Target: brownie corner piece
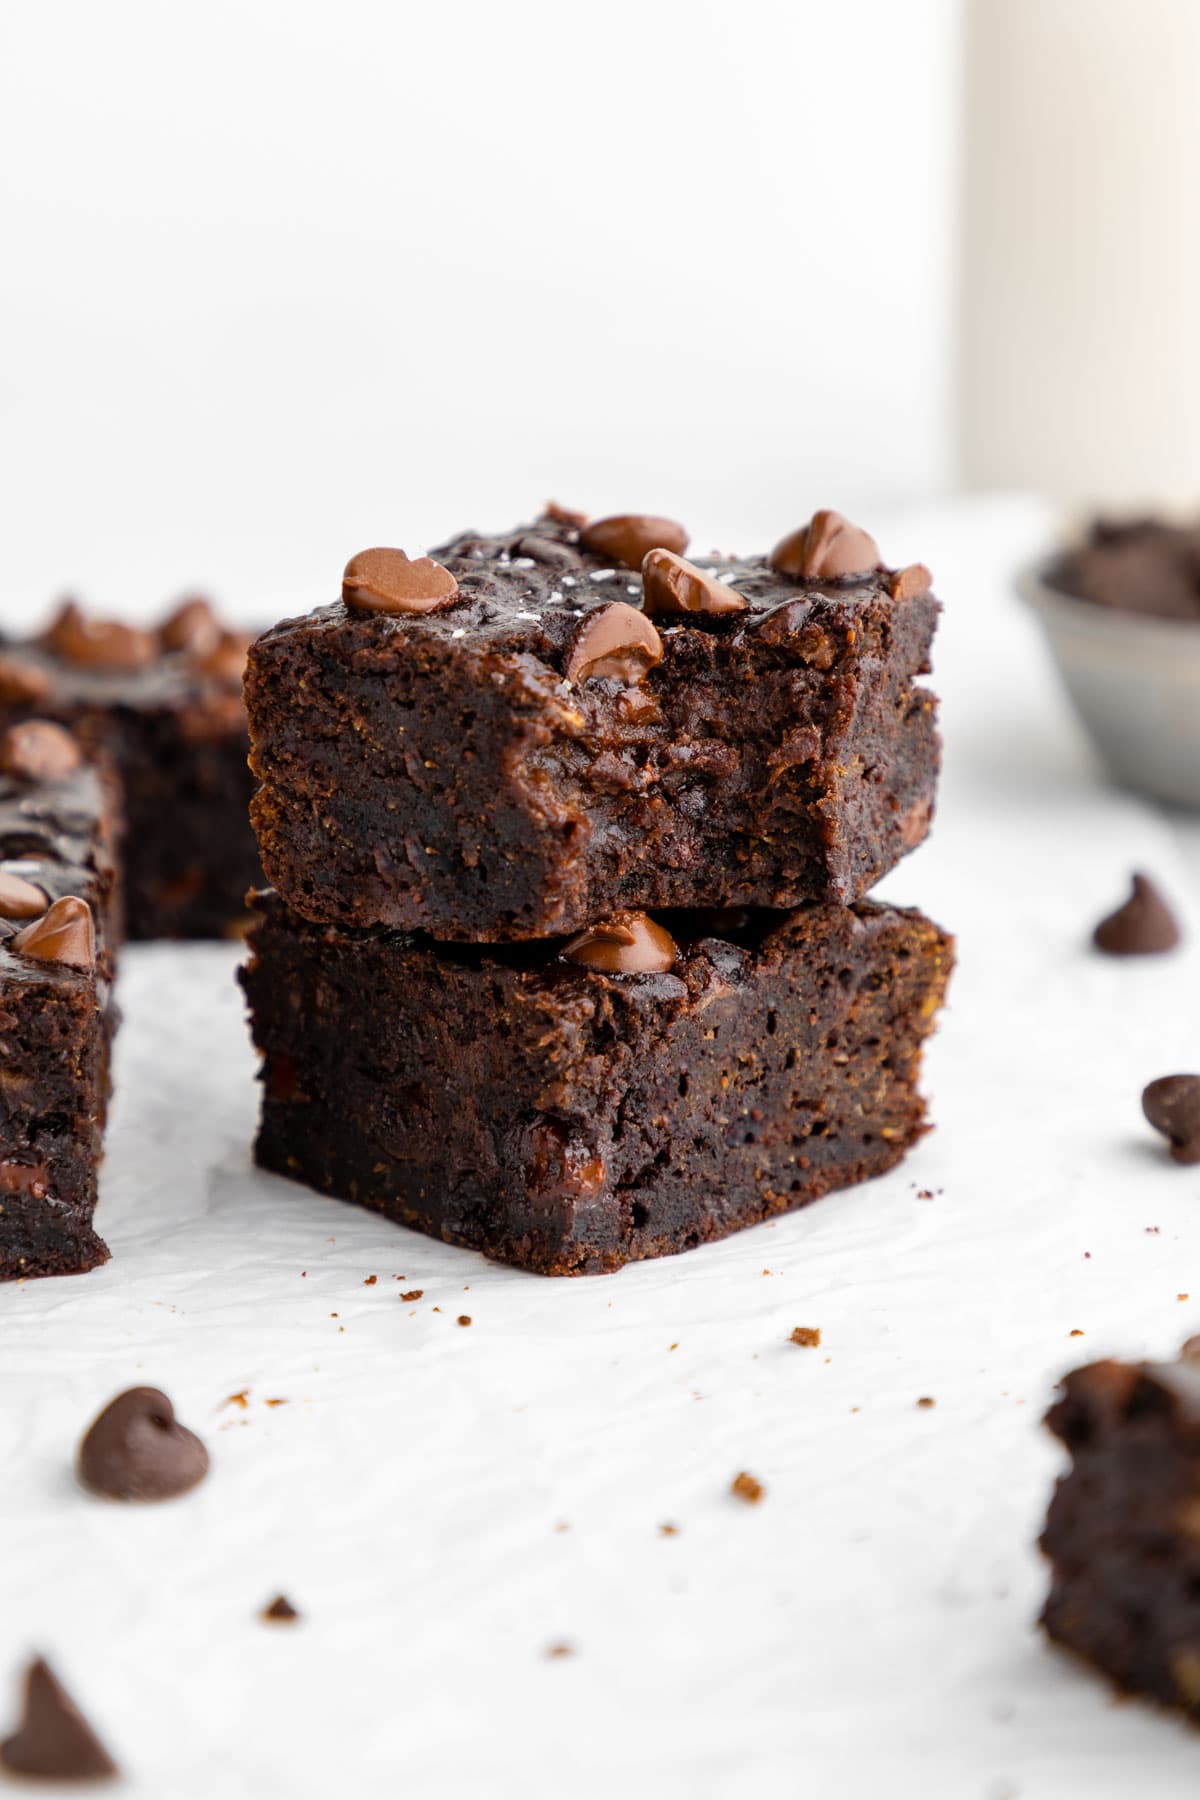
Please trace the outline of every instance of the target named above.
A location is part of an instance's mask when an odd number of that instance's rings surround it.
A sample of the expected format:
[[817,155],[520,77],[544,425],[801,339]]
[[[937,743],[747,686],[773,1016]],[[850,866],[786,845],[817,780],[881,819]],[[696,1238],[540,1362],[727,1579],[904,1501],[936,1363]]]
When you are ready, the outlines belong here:
[[[422,930],[441,940],[535,939],[578,930],[615,907],[794,906],[809,900],[856,901],[929,831],[939,760],[935,696],[922,684],[939,607],[928,582],[873,566],[857,575],[786,573],[765,557],[711,559],[697,566],[670,555],[624,568],[575,525],[550,515],[496,538],[467,534],[436,551],[439,591],[412,610],[361,605],[354,594],[273,628],[251,647],[246,689],[257,790],[252,810],[267,878],[295,911],[318,921]],[[411,584],[412,564],[398,552],[370,552],[350,565],[392,555]]]
[[256,1151],[259,1165],[486,1255],[546,1275],[597,1273],[713,1240],[893,1167],[926,1127],[917,1081],[922,1043],[932,1027],[952,961],[951,941],[920,914],[864,903],[852,909],[815,904],[788,914],[623,913],[567,942],[465,947],[382,929],[362,931],[306,921],[270,893],[260,897],[243,981],[262,1064],[262,1111]]
[[1136,1364],[1107,1359],[1076,1369],[1066,1377],[1045,1422],[1071,1455],[1070,1468],[1057,1482],[1039,1545],[1052,1566],[1051,1586],[1040,1621],[1050,1638],[1101,1672],[1121,1692],[1140,1694],[1200,1717],[1200,1366],[1192,1342],[1176,1362]]

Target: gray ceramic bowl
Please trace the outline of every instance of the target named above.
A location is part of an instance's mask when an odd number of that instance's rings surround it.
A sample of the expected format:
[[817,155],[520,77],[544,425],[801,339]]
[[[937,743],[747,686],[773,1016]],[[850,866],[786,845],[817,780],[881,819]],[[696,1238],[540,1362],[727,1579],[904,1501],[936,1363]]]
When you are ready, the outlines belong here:
[[1112,778],[1124,786],[1178,806],[1200,809],[1200,625],[1122,612],[1069,596],[1047,584],[1041,564],[1020,575],[1018,589],[1040,621],[1069,696]]

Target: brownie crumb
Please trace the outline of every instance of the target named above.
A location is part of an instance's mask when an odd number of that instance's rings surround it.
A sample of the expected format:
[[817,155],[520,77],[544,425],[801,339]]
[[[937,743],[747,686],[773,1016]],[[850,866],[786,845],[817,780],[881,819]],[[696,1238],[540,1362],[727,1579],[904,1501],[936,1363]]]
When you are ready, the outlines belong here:
[[293,1623],[300,1619],[300,1613],[283,1594],[279,1594],[260,1614],[260,1619],[265,1622],[276,1623]]
[[265,1405],[272,1408],[284,1405],[288,1403],[286,1397],[274,1397],[265,1399]]
[[738,1474],[731,1485],[731,1494],[748,1504],[758,1504],[764,1496],[765,1489],[762,1483],[748,1472],[743,1471]]
[[659,1530],[660,1535],[664,1537],[673,1537],[679,1535],[680,1528],[676,1524],[667,1522],[660,1525]]
[[377,1281],[377,1276],[373,1274],[365,1278],[364,1279],[363,1285],[370,1286],[375,1285]]
[[472,1319],[470,1315],[463,1314],[458,1316],[457,1323],[460,1327],[469,1327],[472,1323]]
[[248,1408],[249,1400],[249,1388],[228,1395],[222,1403],[223,1406],[237,1406],[244,1410]]
[[802,1347],[818,1347],[821,1342],[821,1332],[819,1328],[798,1326],[793,1329],[790,1338],[791,1342]]
[[1068,1335],[1073,1338],[1085,1335],[1082,1329],[1078,1328],[1073,1328]]
[[916,1403],[917,1407],[923,1409],[929,1409],[934,1407],[935,1403],[935,1398],[928,1396],[921,1396]]
[[574,1646],[566,1642],[560,1642],[551,1645],[546,1649],[545,1655],[548,1660],[553,1660],[571,1657],[576,1653]]
[[423,1290],[418,1288],[402,1292],[400,1297],[403,1302],[414,1302],[423,1297]]

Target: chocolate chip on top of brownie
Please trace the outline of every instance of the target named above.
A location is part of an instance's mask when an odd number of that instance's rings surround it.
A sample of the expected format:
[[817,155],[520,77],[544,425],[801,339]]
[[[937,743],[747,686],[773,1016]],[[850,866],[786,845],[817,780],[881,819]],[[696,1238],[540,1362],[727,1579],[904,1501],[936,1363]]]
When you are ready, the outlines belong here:
[[820,512],[766,556],[687,558],[687,530],[657,515],[623,514],[592,522],[557,507],[505,534],[464,533],[422,557],[376,547],[350,559],[340,600],[274,627],[252,646],[246,689],[258,790],[252,809],[267,876],[296,911],[314,920],[428,930],[435,938],[498,941],[574,933],[616,909],[741,904],[789,907],[808,899],[855,900],[925,836],[931,819],[939,756],[934,697],[921,685],[939,608],[923,565],[890,572],[869,535],[833,512]]

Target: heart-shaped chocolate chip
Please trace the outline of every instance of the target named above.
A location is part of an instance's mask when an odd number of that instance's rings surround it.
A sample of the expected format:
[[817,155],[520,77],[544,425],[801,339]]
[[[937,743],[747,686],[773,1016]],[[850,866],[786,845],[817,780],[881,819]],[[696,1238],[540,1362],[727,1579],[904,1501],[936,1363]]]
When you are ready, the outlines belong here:
[[170,1399],[158,1390],[141,1386],[120,1394],[102,1411],[83,1438],[78,1455],[77,1472],[81,1484],[96,1494],[120,1501],[159,1501],[185,1494],[202,1480],[210,1467],[207,1449],[198,1437],[177,1422]]
[[457,580],[446,568],[427,557],[411,559],[400,549],[377,547],[357,553],[347,564],[344,572],[342,592],[345,603],[356,610],[394,614],[422,614],[442,609],[454,603],[459,593]]

